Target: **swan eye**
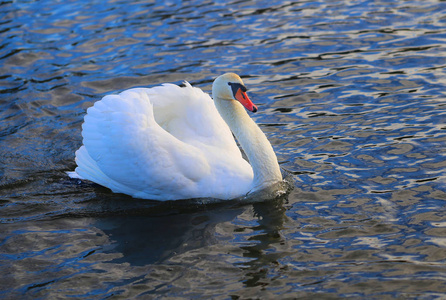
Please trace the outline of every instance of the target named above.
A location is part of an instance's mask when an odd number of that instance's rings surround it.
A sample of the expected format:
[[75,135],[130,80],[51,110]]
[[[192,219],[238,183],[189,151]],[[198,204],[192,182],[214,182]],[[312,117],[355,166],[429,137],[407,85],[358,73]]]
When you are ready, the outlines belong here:
[[237,93],[239,89],[243,92],[246,92],[247,90],[247,88],[243,85],[239,83],[234,83],[228,82],[228,85],[231,86],[232,91],[234,96],[234,98]]

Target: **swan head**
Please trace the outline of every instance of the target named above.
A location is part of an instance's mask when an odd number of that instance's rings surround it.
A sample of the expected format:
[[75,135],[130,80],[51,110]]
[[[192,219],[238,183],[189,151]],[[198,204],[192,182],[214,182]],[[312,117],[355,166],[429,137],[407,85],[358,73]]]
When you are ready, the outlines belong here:
[[252,112],[257,112],[257,106],[251,101],[246,93],[247,90],[241,78],[237,74],[233,73],[225,73],[214,80],[212,88],[213,97],[229,101],[238,101],[248,110]]

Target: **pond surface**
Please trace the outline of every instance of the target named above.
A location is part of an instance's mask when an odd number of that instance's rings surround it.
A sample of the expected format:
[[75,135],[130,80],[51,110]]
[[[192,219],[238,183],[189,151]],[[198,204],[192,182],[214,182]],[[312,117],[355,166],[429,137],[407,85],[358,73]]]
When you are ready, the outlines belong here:
[[[0,224],[0,297],[7,299],[50,299],[73,297],[80,299],[152,299],[170,297],[205,299],[299,298],[308,299],[330,299],[348,296],[355,299],[444,299],[446,295],[446,1],[402,1],[343,0],[337,1],[132,1],[7,1],[0,2]],[[112,193],[103,187],[68,179],[65,172],[75,169],[74,152],[81,144],[81,126],[86,109],[106,94],[138,86],[150,87],[165,82],[180,84],[184,79],[210,93],[213,78],[230,70],[241,75],[260,111],[252,116],[271,140],[282,168],[289,173],[295,187],[285,198],[258,203],[242,204],[231,202],[208,205],[181,202],[160,204]]]

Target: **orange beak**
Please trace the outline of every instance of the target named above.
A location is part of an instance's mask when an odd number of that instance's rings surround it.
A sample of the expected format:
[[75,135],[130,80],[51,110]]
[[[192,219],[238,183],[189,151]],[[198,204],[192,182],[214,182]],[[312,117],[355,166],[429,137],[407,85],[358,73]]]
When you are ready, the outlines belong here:
[[252,112],[256,112],[257,110],[257,106],[251,101],[246,93],[247,92],[245,92],[241,90],[243,89],[239,88],[236,93],[235,96],[236,99],[248,110]]

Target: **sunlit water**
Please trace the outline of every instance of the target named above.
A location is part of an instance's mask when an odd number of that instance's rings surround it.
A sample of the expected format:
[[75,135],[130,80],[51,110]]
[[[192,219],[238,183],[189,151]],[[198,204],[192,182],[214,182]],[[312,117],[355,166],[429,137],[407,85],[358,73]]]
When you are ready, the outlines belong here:
[[[372,299],[390,298],[445,299],[446,294],[446,94],[446,1],[232,1],[34,1],[4,1],[0,3],[0,251],[0,297],[8,299],[50,298],[113,299],[179,297],[205,299],[293,298],[326,299],[345,297]],[[106,94],[137,86],[152,86],[165,82],[181,83],[183,79],[209,92],[213,78],[227,71],[240,73],[249,89],[251,99],[258,104],[259,112],[253,115],[273,144],[283,169],[289,172],[296,188],[288,195],[274,201],[241,204],[234,202],[204,205],[197,203],[156,203],[114,194],[104,188],[68,179],[64,171],[74,170],[74,152],[81,144],[81,125],[86,108]]]

